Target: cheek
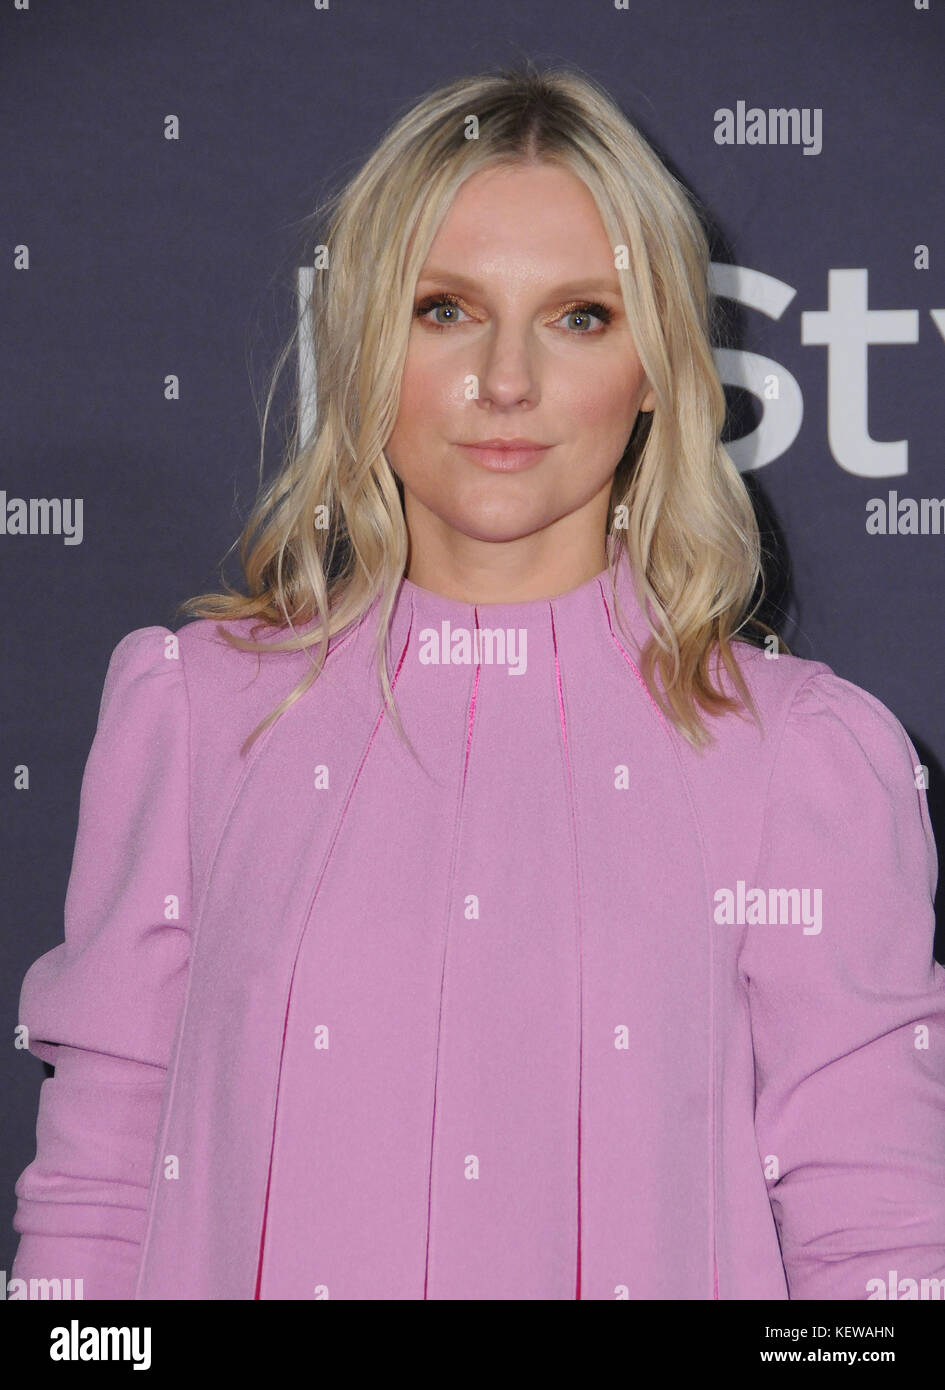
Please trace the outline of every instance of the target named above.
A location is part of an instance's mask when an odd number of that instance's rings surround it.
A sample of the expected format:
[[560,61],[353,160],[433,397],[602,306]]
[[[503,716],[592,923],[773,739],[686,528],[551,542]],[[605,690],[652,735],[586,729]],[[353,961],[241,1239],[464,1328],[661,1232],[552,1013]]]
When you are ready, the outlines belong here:
[[410,353],[405,364],[401,388],[399,411],[399,427],[414,433],[422,433],[448,410],[455,411],[457,403],[462,404],[464,399],[464,380],[455,363],[445,361],[440,357],[424,354],[421,349]]
[[599,358],[585,369],[572,371],[562,377],[559,397],[570,419],[582,429],[605,431],[624,428],[632,423],[635,401],[642,383],[642,371],[637,367],[603,363]]

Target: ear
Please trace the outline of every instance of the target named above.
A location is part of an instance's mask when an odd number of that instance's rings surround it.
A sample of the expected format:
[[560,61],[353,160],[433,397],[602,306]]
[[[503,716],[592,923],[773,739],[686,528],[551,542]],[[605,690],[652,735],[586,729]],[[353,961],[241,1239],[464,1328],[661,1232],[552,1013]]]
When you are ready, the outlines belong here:
[[656,402],[655,394],[652,388],[646,394],[639,407],[639,410],[647,413],[654,410]]

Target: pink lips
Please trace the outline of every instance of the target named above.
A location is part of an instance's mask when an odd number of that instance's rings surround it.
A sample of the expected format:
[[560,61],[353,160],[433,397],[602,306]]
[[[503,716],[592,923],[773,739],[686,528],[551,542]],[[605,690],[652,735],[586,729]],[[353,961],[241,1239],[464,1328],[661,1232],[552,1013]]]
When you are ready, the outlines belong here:
[[459,444],[478,464],[492,471],[507,472],[519,471],[531,467],[538,462],[551,446],[520,438],[495,439],[469,444]]

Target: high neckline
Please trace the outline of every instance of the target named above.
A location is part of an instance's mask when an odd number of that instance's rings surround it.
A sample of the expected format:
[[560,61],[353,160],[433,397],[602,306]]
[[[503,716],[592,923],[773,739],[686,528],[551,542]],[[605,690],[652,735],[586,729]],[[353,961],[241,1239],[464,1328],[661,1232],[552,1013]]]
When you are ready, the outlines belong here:
[[537,630],[564,623],[573,631],[597,629],[612,642],[611,632],[618,637],[618,618],[614,610],[614,591],[621,622],[637,655],[650,636],[649,625],[637,595],[632,569],[625,545],[611,537],[607,543],[609,563],[605,569],[570,590],[540,598],[478,603],[447,596],[425,588],[404,577],[400,580],[393,607],[389,633],[392,649],[400,652],[410,630],[417,632],[447,625],[453,628],[492,628]]
[[528,599],[515,599],[481,602],[444,595],[419,585],[405,576],[401,580],[403,598],[412,603],[415,611],[422,612],[425,618],[438,620],[465,619],[476,609],[486,620],[498,618],[506,620],[516,617],[524,621],[541,613],[549,603],[579,605],[594,594],[602,582],[608,581],[609,564],[598,573],[574,587],[559,593]]

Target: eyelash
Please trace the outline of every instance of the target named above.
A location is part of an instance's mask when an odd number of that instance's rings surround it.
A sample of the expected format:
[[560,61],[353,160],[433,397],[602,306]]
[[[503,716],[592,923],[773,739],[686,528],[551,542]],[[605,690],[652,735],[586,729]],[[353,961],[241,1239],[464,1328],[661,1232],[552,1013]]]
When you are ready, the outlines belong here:
[[[559,317],[576,312],[588,313],[600,319],[605,326],[601,329],[576,332],[568,334],[575,337],[588,336],[601,336],[614,318],[614,311],[596,301],[575,301],[564,307]],[[420,300],[415,309],[415,317],[422,320],[427,313],[441,305],[462,308],[458,296],[448,293],[430,294]],[[437,332],[455,325],[447,324],[438,324],[431,320],[426,320],[427,326]]]

